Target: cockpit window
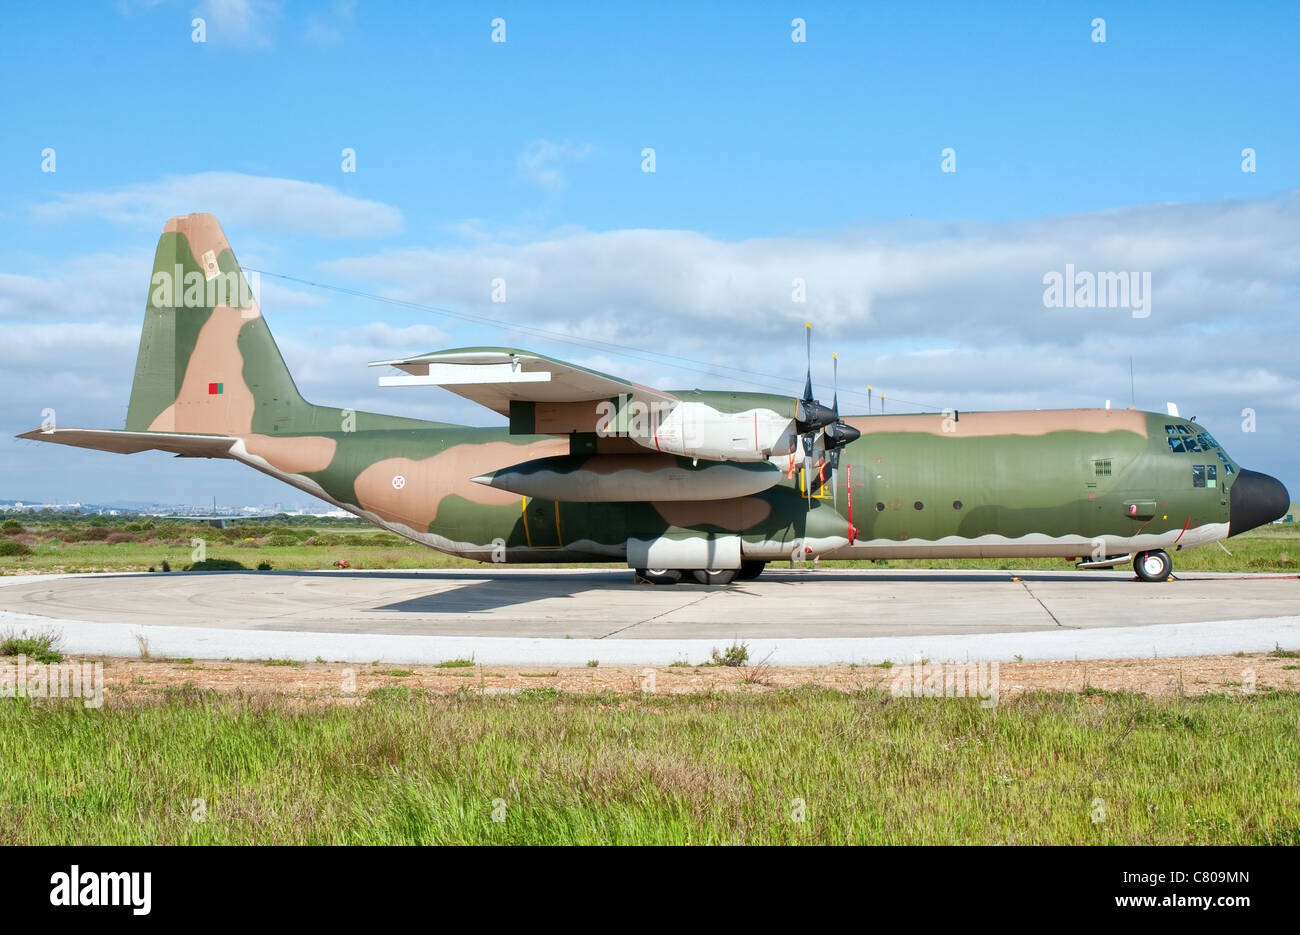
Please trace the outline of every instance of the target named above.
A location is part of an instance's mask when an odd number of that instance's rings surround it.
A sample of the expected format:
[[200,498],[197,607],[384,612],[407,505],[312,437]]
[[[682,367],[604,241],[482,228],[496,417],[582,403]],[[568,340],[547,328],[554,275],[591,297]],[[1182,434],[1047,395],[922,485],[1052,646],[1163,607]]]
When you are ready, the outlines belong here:
[[1192,472],[1193,487],[1200,488],[1217,488],[1217,466],[1212,464],[1210,465],[1193,465]]
[[1207,432],[1198,432],[1191,426],[1180,424],[1166,424],[1167,441],[1172,452],[1180,453],[1209,452],[1220,448],[1219,443]]
[[1235,470],[1222,451],[1223,450],[1216,450],[1216,453],[1223,465],[1224,471],[1225,479],[1232,476]]

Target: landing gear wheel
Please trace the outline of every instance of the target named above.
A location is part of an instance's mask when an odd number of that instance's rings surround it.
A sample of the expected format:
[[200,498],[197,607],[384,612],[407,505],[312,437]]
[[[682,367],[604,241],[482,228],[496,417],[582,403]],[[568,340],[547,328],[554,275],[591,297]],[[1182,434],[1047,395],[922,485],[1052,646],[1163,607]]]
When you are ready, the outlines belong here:
[[766,562],[754,560],[743,560],[739,570],[736,575],[736,580],[753,580],[759,577],[765,567]]
[[1142,551],[1134,557],[1133,566],[1139,580],[1150,582],[1163,581],[1168,578],[1172,570],[1172,563],[1170,558],[1164,550]]
[[682,578],[682,571],[670,569],[646,569],[642,568],[635,571],[636,577],[656,585],[666,585],[675,584]]
[[735,578],[737,573],[735,569],[697,569],[692,571],[692,575],[697,583],[705,585],[727,585]]

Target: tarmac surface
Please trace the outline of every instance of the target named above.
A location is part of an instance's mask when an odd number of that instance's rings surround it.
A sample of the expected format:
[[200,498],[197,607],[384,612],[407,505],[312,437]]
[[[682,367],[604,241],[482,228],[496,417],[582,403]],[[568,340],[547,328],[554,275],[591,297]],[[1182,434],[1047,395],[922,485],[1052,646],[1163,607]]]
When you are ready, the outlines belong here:
[[506,661],[571,662],[600,644],[602,660],[613,654],[633,663],[668,661],[741,639],[773,650],[776,661],[798,665],[924,655],[928,658],[1100,658],[1259,650],[1297,640],[1300,628],[1300,580],[1294,575],[1183,575],[1166,583],[1138,583],[1129,572],[1038,572],[823,569],[811,571],[770,568],[759,579],[726,587],[637,585],[629,571],[596,569],[517,569],[486,567],[482,570],[241,572],[19,576],[0,578],[0,627],[58,625],[71,640],[68,650],[111,652],[133,633],[150,633],[178,655],[235,657],[316,658],[446,659],[454,652]]

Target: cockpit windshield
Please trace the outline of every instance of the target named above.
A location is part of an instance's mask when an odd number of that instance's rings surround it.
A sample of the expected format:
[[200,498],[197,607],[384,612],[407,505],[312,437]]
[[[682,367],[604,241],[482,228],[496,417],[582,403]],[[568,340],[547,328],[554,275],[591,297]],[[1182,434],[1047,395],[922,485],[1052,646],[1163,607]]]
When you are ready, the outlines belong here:
[[1166,424],[1167,442],[1172,452],[1179,453],[1186,453],[1209,452],[1220,448],[1218,442],[1207,432],[1196,432],[1193,427],[1181,424]]
[[[1171,424],[1164,425],[1170,450],[1175,453],[1214,453],[1222,464],[1225,478],[1232,476],[1237,471],[1216,439],[1207,432],[1201,431],[1196,427],[1183,424]],[[1208,466],[1208,480],[1213,478],[1213,466]],[[1214,486],[1212,480],[1208,486]]]

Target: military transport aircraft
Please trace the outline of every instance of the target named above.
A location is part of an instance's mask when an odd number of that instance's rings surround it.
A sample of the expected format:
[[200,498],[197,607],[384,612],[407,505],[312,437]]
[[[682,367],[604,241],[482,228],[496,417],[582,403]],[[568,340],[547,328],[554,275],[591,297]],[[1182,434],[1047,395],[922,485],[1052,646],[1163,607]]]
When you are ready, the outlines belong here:
[[813,399],[810,371],[802,398],[757,393],[659,390],[523,350],[490,346],[445,350],[371,364],[396,368],[380,385],[443,387],[509,418],[507,427],[479,428],[314,405],[300,395],[217,220],[206,213],[171,218],[158,242],[125,430],[42,427],[18,437],[119,453],[159,450],[185,457],[232,458],[392,531],[441,551],[484,561],[545,563],[626,561],[647,582],[670,583],[687,576],[704,585],[753,578],[772,560],[1059,556],[1089,567],[1112,567],[1130,560],[1142,581],[1165,580],[1172,570],[1167,551],[1207,545],[1284,515],[1290,495],[1276,478],[1241,468],[1203,427],[1183,418],[1133,410],[1089,409],[848,416]]

